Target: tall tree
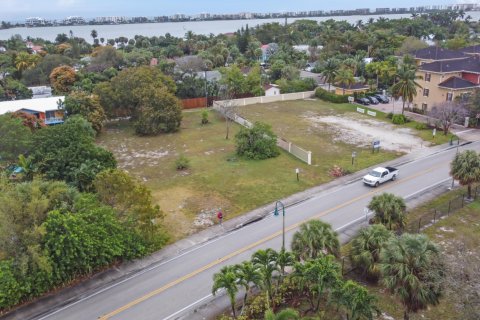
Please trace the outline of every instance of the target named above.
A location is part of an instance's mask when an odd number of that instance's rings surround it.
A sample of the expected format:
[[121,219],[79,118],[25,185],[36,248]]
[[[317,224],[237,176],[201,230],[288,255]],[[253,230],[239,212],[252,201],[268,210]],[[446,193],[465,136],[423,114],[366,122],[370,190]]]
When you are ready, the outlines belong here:
[[352,241],[351,256],[352,263],[356,266],[360,267],[363,271],[363,274],[368,277],[366,278],[377,281],[380,275],[379,265],[380,259],[380,254],[389,239],[393,236],[392,232],[385,228],[385,226],[380,224],[376,224],[360,230],[359,232]]
[[54,69],[53,70],[50,75],[50,83],[57,94],[65,94],[70,92],[72,87],[76,80],[76,72],[72,67],[68,66],[61,66]]
[[246,305],[247,299],[253,285],[259,286],[262,282],[262,276],[259,271],[259,267],[250,261],[245,261],[240,264],[235,265],[235,271],[237,276],[237,280],[238,284],[244,286],[245,292],[243,301],[242,312]]
[[480,181],[480,155],[472,150],[466,150],[460,153],[457,153],[450,166],[450,173],[454,179],[458,180],[462,186],[466,185],[468,189],[468,197],[472,199],[472,195],[471,186],[472,184]]
[[269,248],[265,250],[259,250],[253,254],[252,259],[252,263],[257,266],[262,278],[260,287],[266,292],[267,296],[267,302],[269,307],[272,297],[273,290],[272,281],[273,274],[277,269],[277,259],[278,253],[274,250]]
[[337,234],[328,223],[317,220],[312,220],[301,225],[300,228],[293,236],[291,247],[297,258],[303,260],[314,259],[325,253],[338,256],[340,247]]
[[429,305],[437,305],[442,292],[442,282],[443,272],[441,262],[441,257],[437,247],[423,234],[404,234],[399,237],[393,237],[389,242],[381,254],[381,269],[383,277],[382,282],[391,292],[400,298],[405,308],[404,315],[404,319],[408,320],[411,313],[425,308]]
[[233,317],[236,318],[236,308],[235,303],[236,295],[238,291],[237,282],[237,277],[234,266],[226,266],[221,269],[219,273],[215,273],[213,277],[213,281],[212,294],[215,295],[221,289],[225,289],[230,300]]
[[85,92],[81,91],[75,91],[65,98],[64,105],[67,116],[81,115],[83,117],[92,124],[92,128],[97,132],[97,134],[101,132],[104,123],[106,119],[105,112],[100,104],[99,97],[93,94],[89,94]]
[[21,119],[14,117],[10,114],[0,115],[0,161],[15,161],[20,154],[27,154],[31,147],[33,136],[31,131],[28,127],[24,125]]
[[417,94],[417,88],[423,88],[420,84],[416,82],[417,79],[421,79],[421,77],[416,75],[416,70],[410,65],[406,64],[402,64],[399,68],[396,75],[397,81],[392,87],[391,90],[394,98],[397,99],[402,98],[402,114],[404,114],[405,102],[412,103],[414,98]]
[[353,83],[354,85],[355,81],[354,76],[352,70],[343,68],[338,71],[338,72],[335,78],[335,82],[341,85],[343,90],[343,95],[345,95],[345,91],[348,86],[349,89]]
[[382,194],[374,196],[368,205],[368,209],[373,210],[375,213],[374,217],[372,218],[373,222],[385,225],[389,230],[401,229],[405,226],[406,210],[406,205],[404,199],[393,194],[389,193],[382,193]]

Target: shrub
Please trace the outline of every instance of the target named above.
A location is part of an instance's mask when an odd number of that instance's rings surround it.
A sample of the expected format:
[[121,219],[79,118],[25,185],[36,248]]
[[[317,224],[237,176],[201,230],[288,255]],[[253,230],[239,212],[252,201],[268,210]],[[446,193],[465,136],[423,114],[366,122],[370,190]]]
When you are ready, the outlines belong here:
[[390,111],[386,116],[387,119],[392,119],[393,115],[392,111],[391,113]]
[[235,137],[237,154],[240,156],[244,156],[249,159],[260,160],[276,157],[280,154],[277,145],[277,137],[272,131],[270,126],[264,123],[257,122],[250,128],[246,128],[242,127]]
[[331,93],[321,88],[317,88],[315,92],[315,96],[319,99],[335,103],[348,103],[348,96],[344,95],[337,95],[333,93]]
[[209,123],[209,122],[208,118],[209,114],[207,110],[203,110],[201,114],[201,124],[203,125]]
[[394,116],[393,114],[392,121],[393,123],[398,125],[402,125],[408,122],[407,117],[401,114],[395,114]]
[[419,130],[423,130],[427,129],[427,125],[423,123],[417,123],[415,126],[416,129]]
[[175,162],[176,169],[179,170],[184,170],[190,168],[190,160],[183,155],[180,155]]

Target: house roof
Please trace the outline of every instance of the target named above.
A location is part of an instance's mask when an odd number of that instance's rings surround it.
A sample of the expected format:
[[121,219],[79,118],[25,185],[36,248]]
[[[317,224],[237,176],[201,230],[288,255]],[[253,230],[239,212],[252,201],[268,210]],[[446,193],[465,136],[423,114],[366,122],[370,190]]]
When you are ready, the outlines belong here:
[[446,80],[440,83],[438,86],[443,88],[454,89],[464,89],[469,88],[478,87],[478,85],[474,83],[459,77],[451,77]]
[[464,72],[480,73],[480,60],[478,56],[470,56],[472,57],[457,60],[443,61],[437,61],[419,66],[419,71],[427,71],[441,73],[457,72],[466,71]]
[[410,53],[414,58],[426,60],[436,60],[434,61],[443,60],[449,60],[465,58],[467,56],[463,52],[456,50],[451,50],[435,46],[431,46],[426,48],[417,50],[410,52]]
[[466,54],[480,54],[480,45],[472,45],[474,46],[470,46],[463,48],[462,48],[458,50]]
[[364,90],[369,88],[369,86],[361,83],[356,83],[349,86],[348,85],[340,84],[336,85],[337,89],[338,88],[349,90]]
[[55,110],[59,110],[57,101],[61,100],[63,103],[65,96],[55,96],[55,97],[32,99],[6,101],[0,102],[0,115],[10,112],[15,112],[22,109],[25,109],[38,112],[43,112]]
[[263,86],[265,91],[270,89],[273,88],[277,88],[277,89],[279,88],[278,85],[272,84],[266,84]]

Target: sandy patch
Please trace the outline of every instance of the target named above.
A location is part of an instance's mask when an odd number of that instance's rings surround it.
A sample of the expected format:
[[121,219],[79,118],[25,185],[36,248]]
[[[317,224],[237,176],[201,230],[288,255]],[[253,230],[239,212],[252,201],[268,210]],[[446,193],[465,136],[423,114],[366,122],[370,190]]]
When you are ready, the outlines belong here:
[[334,137],[334,141],[339,141],[350,144],[363,147],[368,147],[372,146],[372,142],[377,139],[380,140],[382,149],[392,151],[408,152],[425,147],[427,143],[415,135],[411,128],[399,128],[391,124],[375,120],[346,116],[342,117],[336,116],[326,116],[304,115],[305,118],[315,125],[320,125],[325,124],[324,128],[332,133]]

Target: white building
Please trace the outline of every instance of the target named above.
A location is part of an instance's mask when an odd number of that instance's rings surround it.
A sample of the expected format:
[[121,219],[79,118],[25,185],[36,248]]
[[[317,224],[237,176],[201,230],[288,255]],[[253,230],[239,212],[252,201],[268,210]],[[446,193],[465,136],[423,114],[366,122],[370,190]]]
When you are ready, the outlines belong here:
[[65,97],[63,96],[58,96],[54,97],[8,101],[0,102],[0,116],[7,113],[20,111],[31,114],[40,119],[44,120],[45,124],[50,125],[59,124],[64,122],[64,111],[61,107],[63,104]]
[[264,88],[265,92],[265,96],[273,96],[280,95],[280,89],[277,85],[273,84],[269,84],[271,85],[265,85]]

